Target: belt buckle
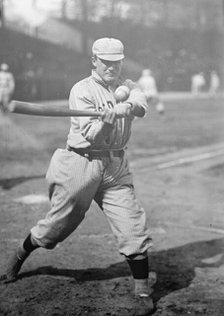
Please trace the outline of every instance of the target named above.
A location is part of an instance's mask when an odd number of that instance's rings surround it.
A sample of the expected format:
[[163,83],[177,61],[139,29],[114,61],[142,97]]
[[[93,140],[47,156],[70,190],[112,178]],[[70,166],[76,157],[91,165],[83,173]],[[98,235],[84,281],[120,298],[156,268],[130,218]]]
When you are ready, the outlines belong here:
[[92,158],[90,154],[88,153],[84,153],[84,155],[82,155],[90,161],[92,161]]

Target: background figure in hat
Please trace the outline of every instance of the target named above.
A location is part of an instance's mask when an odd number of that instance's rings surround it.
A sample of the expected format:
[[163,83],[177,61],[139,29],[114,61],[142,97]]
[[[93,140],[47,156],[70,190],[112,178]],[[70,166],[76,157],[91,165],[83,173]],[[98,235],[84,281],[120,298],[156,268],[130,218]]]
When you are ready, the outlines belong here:
[[80,81],[73,86],[70,93],[69,104],[71,109],[91,111],[102,111],[101,119],[94,117],[72,117],[70,128],[65,149],[57,149],[53,155],[47,174],[51,204],[51,208],[45,218],[38,221],[24,241],[16,250],[9,262],[6,273],[2,278],[8,281],[15,280],[24,261],[34,249],[40,247],[51,249],[70,235],[81,223],[94,199],[105,215],[116,238],[120,254],[126,258],[134,280],[134,305],[139,315],[146,315],[153,310],[153,304],[150,295],[151,291],[149,287],[148,277],[149,273],[148,258],[148,251],[152,245],[146,222],[146,214],[136,198],[133,182],[126,153],[126,148],[131,132],[132,122],[135,117],[145,117],[147,110],[147,103],[144,94],[137,88],[132,89],[127,100],[120,102],[116,98],[116,89],[123,65],[124,53],[124,46],[118,39],[108,38],[102,38],[95,41],[92,48],[92,64],[94,68],[90,76]]
[[0,67],[0,108],[2,112],[3,112],[7,111],[7,107],[11,99],[14,92],[15,86],[15,82],[13,74],[10,72],[9,71],[9,67],[7,64],[3,63]]
[[160,100],[157,87],[156,81],[150,69],[144,69],[142,72],[142,74],[138,81],[138,85],[144,94],[145,94],[148,104],[151,105],[155,106],[156,110],[159,114],[164,114],[165,108],[164,103]]

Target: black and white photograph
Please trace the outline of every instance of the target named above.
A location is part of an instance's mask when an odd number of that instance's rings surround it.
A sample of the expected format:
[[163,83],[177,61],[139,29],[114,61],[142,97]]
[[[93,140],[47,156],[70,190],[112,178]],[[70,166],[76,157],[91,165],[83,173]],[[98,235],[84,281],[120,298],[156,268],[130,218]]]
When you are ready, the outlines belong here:
[[0,0],[0,310],[1,316],[224,316],[224,0]]

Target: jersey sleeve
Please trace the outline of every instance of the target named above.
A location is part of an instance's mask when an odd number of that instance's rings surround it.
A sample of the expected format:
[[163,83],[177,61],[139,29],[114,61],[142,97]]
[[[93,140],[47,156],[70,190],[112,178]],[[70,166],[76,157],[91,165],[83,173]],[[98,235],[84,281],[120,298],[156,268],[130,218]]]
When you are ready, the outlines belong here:
[[140,107],[144,109],[145,115],[145,117],[148,111],[148,105],[146,97],[144,93],[140,87],[138,81],[137,83],[129,79],[126,79],[123,83],[123,85],[127,86],[130,90],[130,95],[127,101],[131,103],[136,107]]
[[[78,130],[86,140],[92,146],[101,144],[103,147],[107,137],[111,131],[113,127],[108,124],[104,123],[100,118],[90,116],[90,117],[71,117],[71,123],[74,129]],[[69,100],[69,106],[71,109],[75,109],[89,111],[97,111],[97,106],[91,91],[88,85],[85,81],[81,81],[74,86],[73,87],[70,93]]]
[[148,106],[146,98],[143,92],[138,88],[135,88],[130,91],[130,95],[127,101],[131,102],[135,106],[137,106],[143,108],[145,112],[145,117],[148,111]]

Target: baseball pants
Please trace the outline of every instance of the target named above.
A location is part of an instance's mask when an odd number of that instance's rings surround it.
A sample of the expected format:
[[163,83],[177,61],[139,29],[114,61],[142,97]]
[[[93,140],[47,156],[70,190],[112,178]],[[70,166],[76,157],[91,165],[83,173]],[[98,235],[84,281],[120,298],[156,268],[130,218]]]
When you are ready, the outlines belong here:
[[119,252],[126,256],[144,253],[151,245],[151,241],[148,230],[146,226],[146,217],[144,209],[139,205],[136,199],[132,182],[132,175],[129,171],[128,164],[125,153],[123,157],[104,158],[89,160],[87,158],[65,149],[57,149],[51,160],[46,177],[49,184],[49,194],[51,202],[51,208],[44,219],[39,220],[36,226],[31,229],[32,237],[39,246],[46,248],[54,248],[58,242],[62,241],[72,233],[84,219],[85,215],[89,208],[93,199],[98,203],[106,216],[111,227],[112,231],[118,242]]

